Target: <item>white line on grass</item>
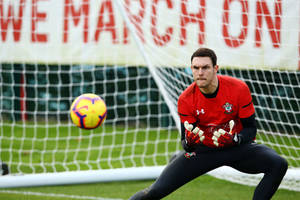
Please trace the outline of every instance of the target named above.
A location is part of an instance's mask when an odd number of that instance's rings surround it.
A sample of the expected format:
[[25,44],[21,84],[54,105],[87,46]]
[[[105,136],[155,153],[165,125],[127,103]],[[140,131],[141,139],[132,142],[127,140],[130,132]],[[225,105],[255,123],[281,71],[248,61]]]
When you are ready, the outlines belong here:
[[71,195],[62,194],[48,193],[33,192],[27,191],[23,191],[5,190],[0,190],[0,193],[20,194],[27,195],[44,196],[58,197],[67,198],[79,199],[94,200],[121,200],[123,199],[109,198],[97,197],[89,196]]

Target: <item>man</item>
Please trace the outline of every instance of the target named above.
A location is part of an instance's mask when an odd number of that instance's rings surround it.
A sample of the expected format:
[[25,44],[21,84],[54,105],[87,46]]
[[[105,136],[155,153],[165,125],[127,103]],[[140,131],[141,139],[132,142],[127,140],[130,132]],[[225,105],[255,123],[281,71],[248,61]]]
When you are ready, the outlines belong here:
[[266,200],[271,198],[278,188],[286,172],[288,165],[285,159],[281,157],[273,150],[262,144],[258,144],[254,142],[256,134],[255,112],[249,88],[243,81],[229,76],[217,75],[218,69],[217,58],[213,50],[205,48],[200,48],[194,52],[191,58],[191,67],[194,81],[180,96],[178,102],[178,111],[181,122],[181,142],[184,150],[171,161],[158,178],[150,187],[137,193],[129,199],[134,200],[154,200],[163,198],[186,183],[197,177],[221,166],[229,166],[242,172],[251,174],[264,173],[264,176],[256,188],[253,196],[253,200]]

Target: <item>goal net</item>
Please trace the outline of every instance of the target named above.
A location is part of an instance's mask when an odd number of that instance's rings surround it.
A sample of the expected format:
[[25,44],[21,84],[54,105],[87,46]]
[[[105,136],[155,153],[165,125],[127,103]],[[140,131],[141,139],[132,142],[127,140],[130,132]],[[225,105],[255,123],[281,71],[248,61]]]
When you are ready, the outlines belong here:
[[[277,0],[260,0],[256,1],[238,0],[182,0],[178,1],[170,0],[161,1],[155,0],[74,0],[52,1],[0,0],[0,50],[0,156],[1,162],[8,165],[10,174],[0,177],[0,187],[14,187],[28,185],[59,184],[104,181],[156,178],[175,152],[181,151],[177,104],[178,96],[192,81],[190,66],[190,56],[198,48],[202,46],[214,49],[218,57],[219,73],[233,76],[244,80],[251,90],[258,124],[257,142],[265,144],[274,149],[289,162],[289,169],[280,187],[299,191],[300,185],[300,47],[300,2],[296,0],[285,1]],[[102,126],[93,130],[79,129],[72,124],[69,113],[70,105],[75,98],[84,93],[95,93],[105,100],[108,109],[107,118]],[[243,184],[256,185],[262,175],[249,175],[240,173],[228,168],[221,168],[208,173],[214,176]]]

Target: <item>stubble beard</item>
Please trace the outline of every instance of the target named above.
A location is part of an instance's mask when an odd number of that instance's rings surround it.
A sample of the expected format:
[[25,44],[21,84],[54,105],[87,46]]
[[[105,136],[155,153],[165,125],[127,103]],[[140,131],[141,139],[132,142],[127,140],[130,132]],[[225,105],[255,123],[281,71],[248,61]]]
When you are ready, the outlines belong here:
[[196,79],[196,81],[195,81],[197,86],[200,88],[205,89],[207,88],[209,84],[207,80],[200,80]]

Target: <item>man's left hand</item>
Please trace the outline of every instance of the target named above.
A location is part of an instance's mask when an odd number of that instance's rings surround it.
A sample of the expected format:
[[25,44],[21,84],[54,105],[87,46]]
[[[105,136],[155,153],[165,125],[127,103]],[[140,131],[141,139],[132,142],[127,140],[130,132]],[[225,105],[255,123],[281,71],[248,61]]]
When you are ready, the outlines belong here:
[[232,135],[231,133],[226,131],[222,129],[218,129],[220,130],[214,132],[213,135],[212,139],[217,147],[222,147],[233,146],[239,143],[237,134]]
[[239,139],[237,135],[238,134],[232,134],[233,126],[234,126],[234,122],[232,119],[229,123],[230,129],[230,131],[228,132],[223,129],[219,129],[215,131],[214,131],[212,139],[214,143],[217,147],[222,147],[233,146],[239,143]]

